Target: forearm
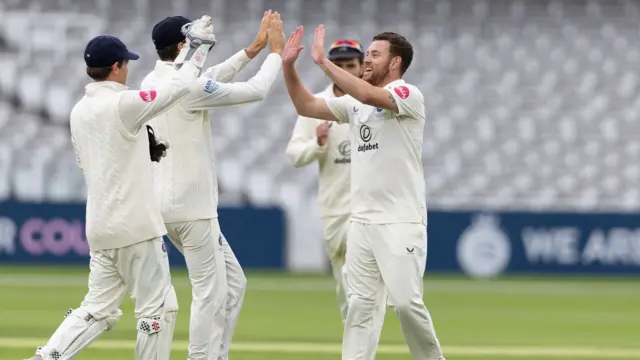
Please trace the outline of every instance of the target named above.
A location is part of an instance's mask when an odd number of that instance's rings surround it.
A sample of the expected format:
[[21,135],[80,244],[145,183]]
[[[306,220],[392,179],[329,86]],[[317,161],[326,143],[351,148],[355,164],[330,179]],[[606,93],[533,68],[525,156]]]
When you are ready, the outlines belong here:
[[166,103],[174,102],[188,93],[191,85],[197,78],[200,71],[196,66],[190,63],[185,63],[178,71],[174,77],[167,83],[159,84],[155,89],[160,92],[166,93]]
[[294,67],[292,66],[284,66],[283,69],[287,90],[297,113],[301,116],[329,120],[334,120],[332,117],[327,119],[328,110],[325,114],[317,108],[322,105],[326,106],[324,100],[316,98],[313,94],[306,89],[302,83]]
[[244,69],[254,56],[250,56],[246,49],[237,52],[222,63],[216,65],[207,69],[203,75],[219,82],[229,82],[243,69]]
[[263,48],[260,47],[252,43],[251,45],[250,45],[246,48],[244,50],[245,55],[250,59],[252,59],[256,57],[262,50]]
[[282,59],[280,54],[274,53],[270,53],[267,57],[256,75],[247,81],[251,85],[258,100],[262,100],[273,86],[282,66]]
[[363,103],[367,103],[370,91],[373,86],[365,81],[348,73],[348,72],[337,66],[327,59],[318,65],[332,81],[336,85],[347,94],[351,95],[355,99]]
[[398,113],[398,106],[395,99],[385,88],[374,86],[363,80],[352,75],[329,61],[325,59],[320,66],[328,76],[332,79],[335,84],[347,94],[364,104],[379,108],[388,109]]
[[253,43],[242,50],[237,52],[222,63],[209,68],[204,74],[209,77],[219,82],[227,82],[232,81],[235,76],[239,72],[254,58],[259,54],[262,48]]
[[160,114],[166,111],[177,102],[186,96],[189,92],[191,84],[197,79],[199,69],[194,65],[190,63],[185,63],[172,79],[168,82],[160,84],[153,90],[141,91],[126,91],[122,96],[120,100],[120,110],[121,118],[126,130],[132,134],[136,134],[143,125],[145,123]]
[[[268,92],[274,84],[281,67],[282,60],[278,54],[271,54],[265,60],[258,73],[246,82],[211,84],[213,80],[200,77],[194,86],[193,90],[182,103],[185,109],[190,111],[203,110],[209,110],[221,107],[233,106],[243,104],[247,104],[259,101],[265,98]],[[206,87],[204,82],[213,87],[210,91],[202,91]]]

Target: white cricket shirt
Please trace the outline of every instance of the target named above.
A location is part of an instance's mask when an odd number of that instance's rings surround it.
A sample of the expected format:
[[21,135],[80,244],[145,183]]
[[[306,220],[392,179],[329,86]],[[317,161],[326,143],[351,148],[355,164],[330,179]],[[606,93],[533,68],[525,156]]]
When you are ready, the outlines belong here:
[[[246,82],[228,83],[250,60],[243,49],[224,62],[207,70],[190,88],[187,96],[170,110],[149,122],[157,136],[168,141],[170,146],[165,157],[158,163],[154,163],[154,174],[155,190],[159,200],[163,218],[165,223],[179,222],[213,218],[217,217],[218,195],[218,187],[212,141],[209,110],[217,108],[252,103],[263,99],[274,83],[281,67],[282,58],[274,53],[268,55],[258,73]],[[158,61],[155,68],[143,81],[141,87],[145,89],[154,89],[156,85],[174,76],[177,70],[172,62]]]
[[392,223],[405,222],[426,224],[426,200],[425,185],[421,158],[425,115],[424,99],[418,88],[401,80],[397,80],[384,87],[395,99],[399,112],[377,108],[363,104],[350,96],[325,100],[330,110],[338,121],[342,123],[350,122],[352,153],[351,199],[352,220],[365,223]]
[[[326,121],[318,119],[299,116],[295,125],[292,136],[288,145],[286,151],[294,167],[303,167],[317,160],[319,168],[318,197],[320,212],[323,217],[344,215],[350,213],[350,190],[351,152],[349,124],[341,124],[330,122],[327,142],[322,147],[317,144],[316,127]],[[314,96],[327,99],[335,98],[334,85],[332,84],[324,90]]]
[[152,184],[152,172],[147,131],[143,127],[144,123],[168,109],[188,93],[190,84],[196,80],[199,69],[188,63],[167,82],[150,91],[127,90],[127,86],[107,81],[90,83],[86,87],[86,94],[72,109],[70,120],[71,135],[78,162],[83,172],[88,189],[86,211],[86,236],[91,251],[120,248],[164,235],[166,231]]

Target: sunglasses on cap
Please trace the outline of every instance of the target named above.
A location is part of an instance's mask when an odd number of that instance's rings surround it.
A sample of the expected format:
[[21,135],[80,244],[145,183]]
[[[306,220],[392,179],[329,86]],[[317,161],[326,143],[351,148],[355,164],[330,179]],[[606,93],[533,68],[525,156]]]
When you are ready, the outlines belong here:
[[357,41],[353,40],[336,40],[338,41],[334,41],[331,45],[331,48],[343,47],[352,48],[357,50],[361,52],[363,52],[362,47]]

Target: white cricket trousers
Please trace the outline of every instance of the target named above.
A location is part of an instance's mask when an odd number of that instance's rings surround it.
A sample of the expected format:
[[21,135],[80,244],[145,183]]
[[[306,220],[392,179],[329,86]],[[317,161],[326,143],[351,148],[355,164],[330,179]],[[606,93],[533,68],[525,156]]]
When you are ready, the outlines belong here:
[[[345,266],[345,257],[347,245],[350,222],[350,213],[340,215],[323,217],[323,230],[325,242],[325,251],[330,261],[332,269],[332,273],[336,283],[336,291],[341,317],[344,325],[346,321],[348,310],[347,281],[347,271]],[[386,296],[381,295],[376,304],[377,311],[374,315],[374,321],[376,329],[369,340],[366,359],[371,360],[375,359],[375,355],[378,345],[384,321],[386,310]]]
[[217,218],[184,222],[166,223],[168,237],[180,252],[184,255],[192,288],[192,297],[189,338],[188,360],[226,360],[244,298],[247,282],[245,275],[235,255],[221,232]]
[[40,352],[43,359],[69,359],[88,346],[103,332],[112,328],[122,313],[119,307],[126,293],[129,293],[134,303],[138,334],[135,352],[135,360],[165,360],[169,359],[178,306],[176,294],[171,284],[170,268],[165,243],[160,237],[117,249],[91,251],[88,291],[79,308],[69,312],[60,326]]
[[343,341],[343,360],[357,360],[366,358],[368,340],[375,328],[373,316],[377,299],[387,290],[400,322],[401,328],[413,359],[428,360],[443,360],[444,356],[435,332],[431,317],[423,302],[423,276],[426,264],[427,246],[426,225],[411,223],[371,224],[351,222],[347,244],[346,261],[348,284],[349,306]]

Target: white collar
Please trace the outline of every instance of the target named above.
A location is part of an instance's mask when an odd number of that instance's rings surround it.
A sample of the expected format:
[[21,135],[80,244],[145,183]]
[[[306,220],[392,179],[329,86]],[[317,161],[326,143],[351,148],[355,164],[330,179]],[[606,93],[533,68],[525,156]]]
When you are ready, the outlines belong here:
[[112,81],[95,81],[97,82],[90,83],[85,86],[86,94],[90,95],[94,94],[104,89],[113,91],[118,92],[124,91],[128,89],[128,86]]

